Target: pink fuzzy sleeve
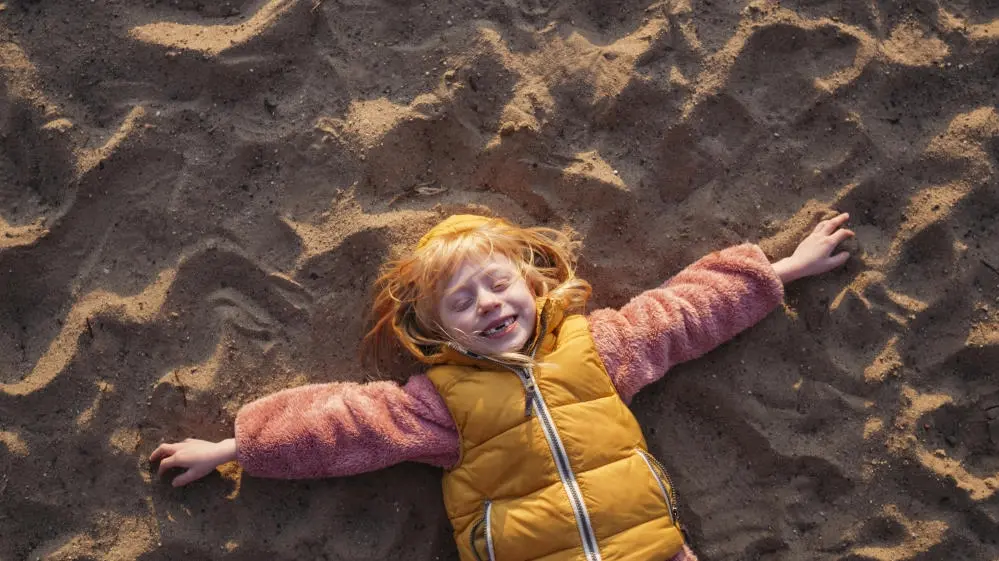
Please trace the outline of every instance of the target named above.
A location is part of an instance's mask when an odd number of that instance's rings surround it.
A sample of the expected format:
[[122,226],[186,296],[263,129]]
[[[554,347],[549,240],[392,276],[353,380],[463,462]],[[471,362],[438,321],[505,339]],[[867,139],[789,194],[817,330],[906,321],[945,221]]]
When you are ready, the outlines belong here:
[[716,347],[768,315],[783,299],[783,285],[762,250],[754,244],[744,244],[710,254],[685,269],[659,287],[640,294],[619,310],[605,309],[595,311],[589,317],[591,330],[598,351],[621,397],[627,402],[643,387],[659,379],[675,364],[696,358]]
[[443,400],[425,375],[413,376],[403,387],[391,382],[314,384],[285,390],[247,404],[237,414],[235,429],[238,462],[250,475],[278,478],[313,478],[349,475],[375,470],[404,461],[417,461],[448,468],[458,461],[459,453],[458,432]]

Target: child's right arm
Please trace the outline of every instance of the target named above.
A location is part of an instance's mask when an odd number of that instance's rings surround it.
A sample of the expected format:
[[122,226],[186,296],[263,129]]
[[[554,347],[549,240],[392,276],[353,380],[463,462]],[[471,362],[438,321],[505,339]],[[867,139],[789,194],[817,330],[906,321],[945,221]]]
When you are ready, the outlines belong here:
[[174,486],[184,485],[210,472],[216,465],[236,459],[247,473],[257,476],[281,478],[311,478],[350,475],[378,469],[404,461],[417,461],[449,468],[459,459],[459,444],[457,430],[443,400],[425,375],[412,376],[404,386],[390,382],[314,384],[285,390],[250,403],[238,412],[235,427],[235,438],[216,443],[194,440],[162,445],[153,452],[149,461],[161,460],[160,473],[170,468],[185,468],[189,470],[174,480]]

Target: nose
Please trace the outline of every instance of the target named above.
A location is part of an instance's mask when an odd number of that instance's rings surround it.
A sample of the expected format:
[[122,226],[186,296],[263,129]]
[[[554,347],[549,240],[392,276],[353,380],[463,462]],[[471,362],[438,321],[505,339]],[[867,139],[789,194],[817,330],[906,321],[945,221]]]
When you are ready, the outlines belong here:
[[478,307],[480,314],[484,315],[500,306],[499,299],[489,291],[482,291],[478,297]]

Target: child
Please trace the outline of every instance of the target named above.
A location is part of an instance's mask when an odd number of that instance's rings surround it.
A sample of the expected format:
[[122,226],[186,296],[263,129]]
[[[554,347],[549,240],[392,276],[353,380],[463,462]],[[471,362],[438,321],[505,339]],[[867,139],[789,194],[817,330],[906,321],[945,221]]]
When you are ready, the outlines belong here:
[[842,228],[849,216],[844,214],[820,222],[790,257],[771,264],[757,245],[745,244],[708,255],[661,286],[641,294],[619,310],[606,309],[581,315],[591,287],[573,274],[577,244],[556,230],[516,227],[500,219],[466,215],[453,216],[428,231],[410,255],[386,265],[378,281],[373,310],[374,325],[364,340],[369,356],[383,356],[400,345],[429,367],[427,374],[411,377],[402,387],[392,382],[315,384],[286,390],[246,405],[236,416],[235,437],[216,443],[191,439],[160,445],[150,457],[162,473],[171,468],[187,469],[173,480],[174,487],[191,483],[225,462],[237,460],[249,475],[288,478],[339,476],[374,470],[404,461],[419,461],[446,468],[442,491],[461,559],[640,560],[694,560],[679,525],[673,485],[660,464],[650,455],[638,424],[626,405],[639,389],[657,380],[674,364],[697,357],[763,318],[782,300],[784,283],[825,272],[844,264],[848,253],[832,254],[838,244],[854,234]]

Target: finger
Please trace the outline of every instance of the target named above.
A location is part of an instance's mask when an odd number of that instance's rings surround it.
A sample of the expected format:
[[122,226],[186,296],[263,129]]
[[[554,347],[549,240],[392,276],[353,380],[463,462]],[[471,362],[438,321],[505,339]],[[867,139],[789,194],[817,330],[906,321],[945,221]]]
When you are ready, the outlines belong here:
[[850,257],[850,252],[843,251],[831,257],[829,261],[830,267],[832,269],[842,266]]
[[160,462],[157,472],[158,476],[162,477],[165,472],[174,467],[176,467],[177,459],[175,455],[171,455]]
[[842,213],[838,215],[825,221],[823,232],[827,234],[831,233],[837,229],[845,223],[849,218],[849,213]]
[[172,484],[173,487],[180,487],[192,482],[206,475],[192,468],[187,470],[173,479]]
[[842,229],[836,231],[829,236],[834,245],[838,245],[838,244],[855,235],[853,231],[846,229]]
[[164,457],[172,455],[175,451],[176,447],[176,444],[167,443],[163,443],[156,448],[149,457],[149,461],[152,463]]

